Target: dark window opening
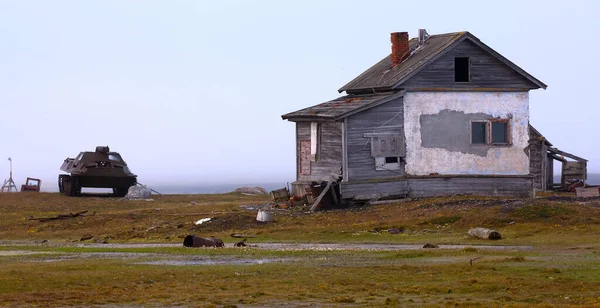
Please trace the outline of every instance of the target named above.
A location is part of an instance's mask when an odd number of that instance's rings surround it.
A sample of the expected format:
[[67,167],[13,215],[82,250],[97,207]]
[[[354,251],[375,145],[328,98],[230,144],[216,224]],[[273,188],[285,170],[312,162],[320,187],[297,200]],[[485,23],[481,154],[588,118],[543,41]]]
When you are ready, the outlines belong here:
[[456,58],[455,59],[455,82],[469,82],[470,80],[470,62],[468,57],[458,57]]
[[386,164],[397,163],[399,162],[399,157],[385,157],[385,162]]
[[491,133],[492,144],[507,144],[509,143],[508,132],[508,123],[506,122],[492,122],[492,126]]
[[471,143],[474,144],[486,144],[486,139],[487,131],[486,133],[487,123],[485,122],[472,122],[471,125],[471,136],[472,138]]

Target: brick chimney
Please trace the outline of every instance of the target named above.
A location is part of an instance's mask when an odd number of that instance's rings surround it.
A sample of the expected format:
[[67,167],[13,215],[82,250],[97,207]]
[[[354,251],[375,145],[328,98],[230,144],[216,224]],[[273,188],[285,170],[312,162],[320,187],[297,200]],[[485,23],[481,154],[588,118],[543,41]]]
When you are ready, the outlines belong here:
[[408,39],[408,32],[395,32],[391,33],[391,37],[392,49],[391,57],[392,67],[396,66],[405,60],[410,55]]

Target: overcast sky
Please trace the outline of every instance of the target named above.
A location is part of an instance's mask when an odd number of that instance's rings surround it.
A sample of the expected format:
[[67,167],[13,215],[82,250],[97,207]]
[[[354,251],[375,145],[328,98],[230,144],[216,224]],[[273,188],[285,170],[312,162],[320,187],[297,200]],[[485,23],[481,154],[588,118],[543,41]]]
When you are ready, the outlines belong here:
[[50,1],[0,0],[0,131],[0,180],[8,177],[8,157],[13,157],[14,177],[19,186],[28,175],[55,183],[62,160],[99,145],[107,145],[122,155],[142,183],[180,182],[187,183],[256,183],[293,181],[295,176],[294,124],[281,119],[280,115],[338,97],[337,89],[391,52],[389,32],[407,31],[414,38],[419,28],[426,28],[430,34],[468,30],[491,47],[549,86],[548,90],[532,90],[530,97],[530,121],[559,149],[590,159],[589,171],[600,172],[600,160],[596,154],[596,138],[600,130],[597,91],[600,66],[598,59],[599,5],[597,1],[289,1]]

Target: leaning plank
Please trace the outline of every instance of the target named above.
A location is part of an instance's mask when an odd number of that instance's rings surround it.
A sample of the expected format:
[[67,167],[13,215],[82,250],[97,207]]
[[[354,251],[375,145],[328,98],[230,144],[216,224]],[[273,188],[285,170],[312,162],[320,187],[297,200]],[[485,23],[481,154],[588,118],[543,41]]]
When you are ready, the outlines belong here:
[[68,218],[72,218],[77,217],[88,212],[87,210],[85,211],[78,212],[76,213],[62,214],[52,217],[47,217],[37,218],[31,217],[27,219],[29,220],[36,220],[41,222],[45,222],[47,221],[63,219]]
[[468,235],[472,237],[476,237],[481,239],[492,240],[497,240],[501,239],[501,236],[499,232],[490,229],[478,227],[479,228],[472,228],[468,230]]
[[313,204],[310,209],[310,211],[314,211],[319,209],[320,205],[320,203],[323,198],[327,193],[331,187],[332,184],[334,180],[333,177],[332,179],[331,177],[326,186],[321,193],[317,198]]

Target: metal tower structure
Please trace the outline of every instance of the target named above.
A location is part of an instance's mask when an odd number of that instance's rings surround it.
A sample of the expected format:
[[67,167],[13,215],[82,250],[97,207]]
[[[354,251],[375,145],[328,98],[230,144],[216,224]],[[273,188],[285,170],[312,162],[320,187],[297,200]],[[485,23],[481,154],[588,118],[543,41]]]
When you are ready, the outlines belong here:
[[5,180],[3,185],[0,191],[3,192],[12,192],[14,188],[15,193],[16,192],[18,192],[18,190],[13,180],[12,175],[12,159],[9,157],[8,159],[10,163],[10,171],[9,178],[6,180]]

